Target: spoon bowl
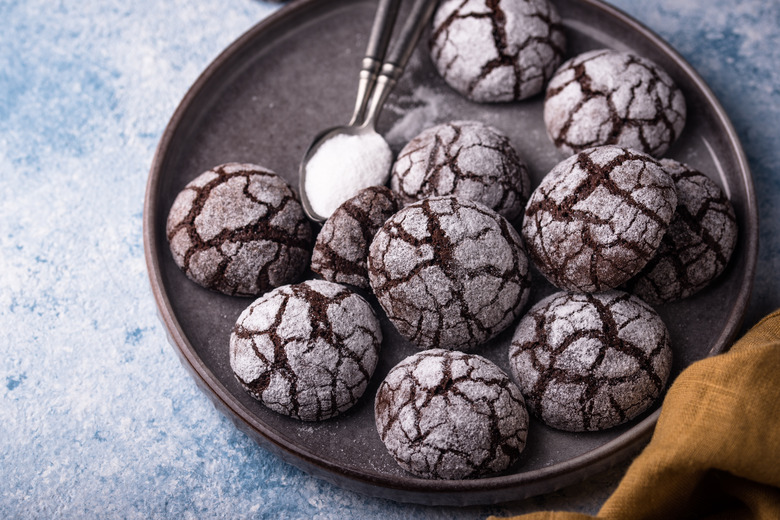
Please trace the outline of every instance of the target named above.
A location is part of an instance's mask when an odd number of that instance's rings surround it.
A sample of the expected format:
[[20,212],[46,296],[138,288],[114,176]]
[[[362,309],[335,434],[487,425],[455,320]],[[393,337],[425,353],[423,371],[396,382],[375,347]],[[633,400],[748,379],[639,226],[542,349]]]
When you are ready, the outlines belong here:
[[300,171],[300,192],[303,209],[309,218],[318,222],[324,222],[339,205],[365,188],[386,183],[388,179],[393,156],[389,146],[381,135],[374,129],[373,125],[335,127],[321,132],[314,140],[304,155]]

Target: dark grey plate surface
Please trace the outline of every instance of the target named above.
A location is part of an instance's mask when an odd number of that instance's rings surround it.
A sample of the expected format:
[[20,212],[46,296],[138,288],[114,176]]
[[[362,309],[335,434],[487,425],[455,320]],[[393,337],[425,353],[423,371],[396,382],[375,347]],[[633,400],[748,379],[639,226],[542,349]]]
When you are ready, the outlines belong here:
[[[557,489],[605,469],[636,452],[649,437],[660,410],[660,404],[633,422],[604,432],[576,434],[556,431],[532,420],[526,450],[513,468],[504,475],[469,481],[426,481],[406,475],[387,454],[373,426],[373,397],[379,383],[392,366],[416,350],[397,334],[378,308],[386,338],[376,375],[359,405],[341,417],[315,424],[296,421],[269,411],[246,394],[232,376],[227,354],[228,336],[237,316],[252,300],[224,296],[200,288],[186,278],[173,263],[165,236],[165,220],[175,195],[196,175],[218,164],[233,161],[258,163],[273,169],[296,188],[298,164],[311,140],[319,130],[346,122],[353,106],[358,71],[375,7],[371,0],[302,0],[286,6],[239,38],[204,71],[180,104],[163,135],[149,175],[144,212],[145,253],[154,297],[174,348],[200,387],[234,423],[262,446],[309,473],[349,489],[381,497],[428,504],[478,504],[515,500]],[[569,56],[600,46],[632,51],[656,61],[671,74],[686,94],[689,118],[682,136],[668,155],[706,172],[725,189],[734,204],[742,235],[727,271],[710,287],[692,298],[658,308],[671,332],[675,357],[672,378],[693,361],[726,350],[738,332],[748,300],[756,264],[758,227],[756,201],[746,160],[729,120],[703,80],[665,42],[624,14],[594,0],[557,0],[569,37]],[[437,75],[421,45],[381,116],[379,128],[396,151],[425,127],[452,119],[479,119],[504,131],[529,166],[534,187],[561,157],[544,134],[541,95],[522,103],[487,105],[470,103],[448,88]],[[513,330],[508,330],[479,352],[506,369],[506,351]],[[552,287],[536,275],[531,304],[552,291]]]

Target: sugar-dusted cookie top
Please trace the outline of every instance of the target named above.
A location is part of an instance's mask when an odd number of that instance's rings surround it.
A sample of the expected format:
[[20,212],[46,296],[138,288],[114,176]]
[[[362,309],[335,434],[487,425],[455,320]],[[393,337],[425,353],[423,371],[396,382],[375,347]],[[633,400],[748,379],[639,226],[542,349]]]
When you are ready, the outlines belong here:
[[686,105],[682,92],[667,73],[652,61],[631,53],[602,49],[586,52],[565,62],[556,72],[547,86],[544,107],[544,119],[549,137],[560,150],[568,155],[590,147],[608,144],[635,149],[660,158],[682,132],[686,119]]
[[499,102],[525,99],[540,92],[562,60],[566,41],[560,17],[554,6],[547,0],[443,0],[434,15],[430,46],[433,63],[446,82],[465,97],[480,102]]
[[685,298],[696,293],[705,287],[725,269],[737,243],[738,228],[734,210],[728,198],[715,182],[699,171],[671,159],[663,159],[661,164],[674,180],[678,197],[677,207],[673,218],[657,252],[640,273],[626,284],[626,288],[649,303],[658,304]]
[[227,163],[206,171],[187,184],[175,199],[168,216],[166,231],[173,259],[189,278],[204,287],[230,295],[247,296],[258,295],[272,288],[294,281],[302,275],[308,265],[312,242],[312,230],[296,195],[282,178],[264,167],[251,164]]
[[282,286],[260,297],[241,313],[230,336],[229,362],[237,380],[252,396],[276,412],[305,421],[319,421],[338,415],[353,406],[363,394],[377,364],[382,337],[379,321],[369,303],[364,299],[344,286],[323,280],[311,280],[295,285]]
[[671,368],[672,353],[668,331],[661,319],[649,305],[636,297],[619,290],[595,294],[557,292],[534,305],[517,326],[509,352],[510,367],[532,413],[550,426],[567,431],[590,431],[606,429],[633,419],[651,406],[665,388]]
[[529,255],[538,269],[557,287],[574,291],[595,292],[614,289],[639,272],[656,252],[673,216],[677,198],[672,179],[656,160],[646,154],[613,146],[603,146],[585,150],[561,162],[551,170],[532,194],[526,208],[521,232]]
[[497,129],[477,121],[453,121],[428,128],[415,137],[400,151],[392,170],[390,179],[391,187],[400,197],[405,204],[428,197],[453,195],[477,201],[489,207],[511,221],[521,213],[530,192],[530,182],[526,165],[519,157],[506,136]]
[[421,349],[436,348],[467,350],[474,348],[495,336],[511,324],[521,311],[527,300],[530,287],[529,264],[519,236],[506,219],[479,203],[457,197],[437,197],[423,200],[408,206],[391,217],[377,233],[369,249],[368,265],[371,288],[388,317],[403,336]]
[[419,477],[435,479],[456,479],[475,478],[505,470],[518,459],[525,446],[528,427],[528,415],[520,390],[499,367],[482,357],[465,353],[440,349],[430,349],[406,358],[392,369],[380,386],[375,401],[375,419],[378,432],[388,451],[401,467]]
[[311,260],[311,270],[327,280],[352,285],[366,289],[369,288],[366,260],[369,246],[375,234],[388,218],[400,209],[400,203],[396,194],[383,185],[363,189],[354,197],[349,199],[336,209],[324,224],[316,240]]

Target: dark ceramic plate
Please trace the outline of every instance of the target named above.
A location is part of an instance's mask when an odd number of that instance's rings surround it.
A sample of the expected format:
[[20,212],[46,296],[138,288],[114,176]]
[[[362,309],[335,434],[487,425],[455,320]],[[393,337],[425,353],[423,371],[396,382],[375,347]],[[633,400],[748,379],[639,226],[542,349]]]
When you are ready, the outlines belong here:
[[[203,73],[183,99],[163,135],[150,172],[145,202],[144,231],[146,258],[155,299],[174,348],[201,388],[234,423],[262,446],[309,473],[348,489],[391,499],[430,504],[476,504],[515,500],[560,488],[609,467],[636,452],[649,437],[659,413],[659,406],[628,424],[600,433],[573,434],[555,431],[533,421],[521,460],[504,475],[470,481],[430,481],[414,478],[400,470],[377,437],[373,419],[373,397],[379,383],[394,364],[416,351],[383,319],[385,341],[379,366],[361,403],[341,417],[316,424],[302,423],[269,411],[246,394],[233,377],[228,362],[228,337],[235,320],[251,300],[224,296],[203,289],[186,279],[174,264],[165,239],[165,221],[173,199],[184,185],[203,171],[226,161],[253,162],[268,166],[296,187],[298,163],[311,140],[320,129],[346,122],[352,108],[358,72],[374,10],[373,0],[304,0],[290,4],[260,23],[227,48]],[[756,263],[758,226],[755,196],[745,156],[725,112],[696,72],[665,42],[626,15],[594,0],[556,0],[569,37],[569,56],[597,47],[631,50],[655,61],[669,72],[685,92],[690,118],[681,138],[668,155],[708,173],[732,197],[742,233],[736,251],[725,273],[709,288],[694,297],[658,309],[670,329],[676,358],[672,377],[693,361],[726,350],[739,330],[748,299]],[[529,166],[534,186],[561,157],[548,140],[542,124],[542,96],[521,103],[490,105],[469,103],[447,87],[435,73],[422,44],[382,114],[379,127],[396,150],[425,127],[452,119],[478,119],[504,130]],[[479,352],[507,369],[506,349],[513,333],[510,329]],[[532,303],[553,290],[538,275],[532,292]]]

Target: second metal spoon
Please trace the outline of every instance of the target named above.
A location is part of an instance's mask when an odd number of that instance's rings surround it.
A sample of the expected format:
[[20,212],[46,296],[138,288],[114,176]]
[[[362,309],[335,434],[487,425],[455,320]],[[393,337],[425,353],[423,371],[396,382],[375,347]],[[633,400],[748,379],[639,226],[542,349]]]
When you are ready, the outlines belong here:
[[[319,196],[307,190],[308,168],[311,160],[322,148],[325,143],[339,136],[361,137],[361,141],[365,140],[376,144],[381,137],[376,131],[376,121],[387,98],[401,76],[423,30],[434,10],[437,0],[416,0],[402,28],[397,42],[384,59],[400,5],[400,0],[379,0],[365,56],[360,73],[357,97],[353,114],[347,125],[328,129],[317,135],[305,153],[299,169],[299,189],[304,210],[309,218],[320,223],[329,218],[328,209],[332,212],[334,208],[319,204],[319,212],[312,207],[312,195]],[[356,179],[354,185],[349,184],[349,188],[338,193],[338,198],[346,200],[362,189],[371,185],[384,184],[389,176],[389,169],[369,179]],[[348,149],[348,154],[374,153],[376,149],[368,150],[359,148]],[[350,157],[344,157],[345,164],[354,164]],[[386,150],[379,150],[379,153],[389,153],[389,146],[385,143]],[[333,179],[351,183],[353,179]],[[333,171],[332,176],[346,173]],[[317,175],[324,174],[318,171]]]

